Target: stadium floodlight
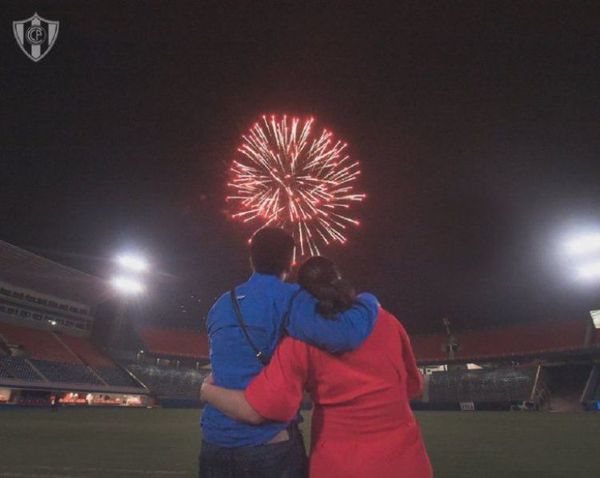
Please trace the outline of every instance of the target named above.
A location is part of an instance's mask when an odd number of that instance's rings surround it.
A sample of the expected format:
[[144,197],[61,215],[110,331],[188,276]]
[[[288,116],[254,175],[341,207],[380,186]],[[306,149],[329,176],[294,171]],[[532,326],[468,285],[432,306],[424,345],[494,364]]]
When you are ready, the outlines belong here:
[[569,255],[577,256],[580,255],[598,252],[600,252],[600,233],[593,234],[589,234],[580,236],[572,239],[566,243],[566,250]]
[[594,328],[599,329],[600,329],[600,310],[591,310],[590,313],[593,322]]
[[147,261],[143,256],[132,254],[124,254],[117,257],[117,263],[123,268],[131,271],[140,273],[148,271],[149,267],[149,263]]
[[578,268],[578,278],[586,280],[595,280],[600,279],[600,262],[595,262],[588,264],[584,265]]
[[128,277],[122,276],[118,276],[111,279],[111,284],[116,290],[125,295],[138,295],[145,292],[145,288],[144,284],[135,279]]

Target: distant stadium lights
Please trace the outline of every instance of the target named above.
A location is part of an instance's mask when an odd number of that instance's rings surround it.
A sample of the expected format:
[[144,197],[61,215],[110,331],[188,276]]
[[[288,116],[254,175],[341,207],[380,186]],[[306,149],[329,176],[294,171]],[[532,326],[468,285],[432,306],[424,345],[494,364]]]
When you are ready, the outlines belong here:
[[124,269],[131,271],[140,273],[148,271],[149,267],[147,260],[143,257],[139,255],[129,254],[125,254],[117,257],[117,263]]
[[566,250],[568,254],[573,255],[580,255],[597,252],[600,252],[600,234],[588,234],[573,239],[566,243]]
[[578,274],[579,278],[589,280],[596,279],[600,279],[600,262],[595,262],[579,267],[578,270]]
[[565,243],[565,250],[567,255],[576,263],[572,265],[576,267],[577,274],[576,277],[581,280],[590,281],[600,281],[600,232],[589,232],[573,236],[570,240]]
[[600,310],[593,310],[589,312],[592,318],[593,324],[596,329],[600,329]]
[[120,276],[116,276],[111,281],[111,285],[118,291],[123,294],[128,295],[137,295],[142,293],[145,291],[145,287],[142,283],[135,279],[128,277]]

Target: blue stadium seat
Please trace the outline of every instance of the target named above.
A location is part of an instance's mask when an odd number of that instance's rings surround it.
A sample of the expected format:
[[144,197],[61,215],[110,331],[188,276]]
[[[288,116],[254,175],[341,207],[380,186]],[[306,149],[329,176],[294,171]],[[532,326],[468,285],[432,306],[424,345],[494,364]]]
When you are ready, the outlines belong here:
[[198,400],[200,389],[200,385],[208,373],[191,368],[172,368],[143,364],[129,364],[127,368],[153,392],[156,396],[167,398],[180,398],[194,400]]
[[29,364],[26,359],[18,357],[0,357],[0,369],[5,371],[6,375],[1,375],[18,379],[30,381],[42,381],[43,379]]
[[57,382],[80,383],[102,385],[102,383],[85,365],[69,364],[38,360],[30,360],[34,365],[48,380]]
[[126,372],[119,368],[115,367],[107,367],[105,368],[96,368],[95,370],[102,378],[105,381],[110,385],[114,386],[133,387],[137,387],[139,386]]
[[443,372],[436,372],[431,374],[429,382],[429,398],[431,402],[446,403],[469,402],[511,402],[528,400],[532,390],[535,374],[535,368],[527,369],[500,368],[487,370],[466,370]]

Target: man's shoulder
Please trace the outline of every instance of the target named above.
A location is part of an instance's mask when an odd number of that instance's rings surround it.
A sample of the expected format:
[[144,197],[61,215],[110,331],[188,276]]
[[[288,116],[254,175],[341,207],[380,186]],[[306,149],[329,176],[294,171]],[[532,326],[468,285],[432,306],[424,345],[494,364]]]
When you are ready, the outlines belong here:
[[272,298],[276,301],[279,299],[283,299],[286,301],[301,288],[296,284],[285,282],[281,280],[274,280],[260,286],[260,287],[255,284],[249,290],[250,293],[254,292],[258,292],[260,296]]
[[283,281],[279,281],[278,284],[278,289],[282,290],[283,291],[291,293],[295,293],[296,291],[300,290],[300,286],[298,284],[285,282]]
[[[235,287],[236,295],[242,300],[247,294],[255,297],[263,297],[284,298],[286,300],[300,290],[300,288],[298,284],[289,283],[278,280],[277,281],[273,281],[267,286],[258,288],[256,284],[253,284],[249,281],[242,283]],[[209,313],[220,310],[225,305],[228,307],[231,300],[231,289],[222,294],[214,303]]]
[[209,312],[209,313],[214,311],[221,307],[224,303],[230,301],[230,291],[228,291],[221,294],[214,303]]

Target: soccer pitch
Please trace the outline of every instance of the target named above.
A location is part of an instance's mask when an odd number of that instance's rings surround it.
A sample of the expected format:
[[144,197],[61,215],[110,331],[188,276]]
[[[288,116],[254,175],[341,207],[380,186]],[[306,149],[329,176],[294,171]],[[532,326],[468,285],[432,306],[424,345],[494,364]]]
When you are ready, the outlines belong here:
[[[199,422],[200,410],[126,409],[63,409],[55,413],[45,410],[14,410],[0,409],[0,477],[29,478],[161,477],[166,478],[195,477],[200,438]],[[600,476],[600,413],[565,414],[478,412],[423,412],[418,415],[437,478],[519,478],[583,478]],[[403,477],[400,469],[397,477]]]

